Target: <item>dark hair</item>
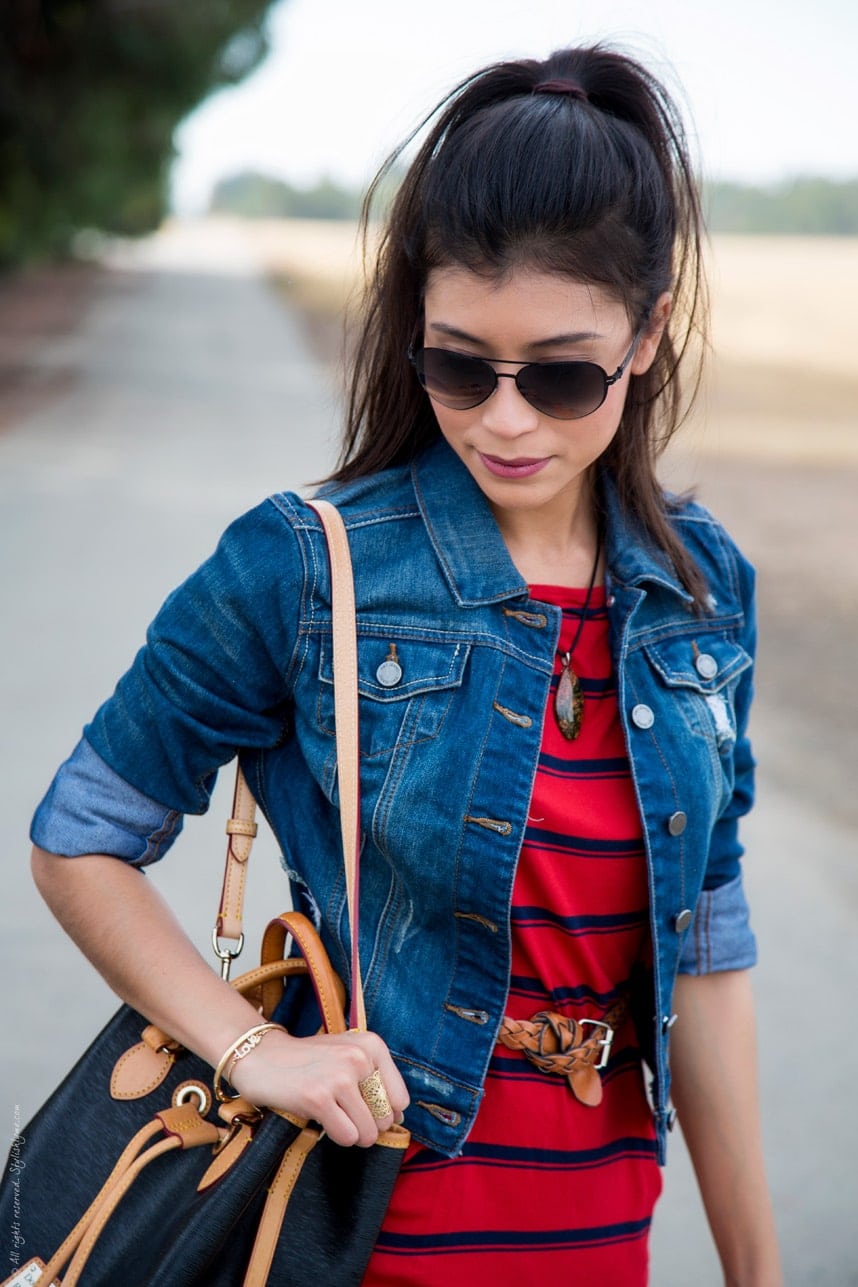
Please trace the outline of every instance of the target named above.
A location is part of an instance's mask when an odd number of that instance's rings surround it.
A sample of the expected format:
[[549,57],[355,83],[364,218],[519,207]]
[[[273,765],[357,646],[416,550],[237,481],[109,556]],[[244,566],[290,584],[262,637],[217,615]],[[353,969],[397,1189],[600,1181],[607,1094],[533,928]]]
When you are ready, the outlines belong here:
[[[679,112],[659,80],[629,57],[600,45],[559,51],[543,62],[524,60],[491,65],[461,83],[386,162],[370,187],[361,217],[365,246],[378,185],[420,129],[438,117],[398,190],[382,233],[355,340],[346,430],[336,480],[346,481],[410,460],[440,433],[432,409],[407,360],[406,352],[419,326],[427,275],[433,267],[456,265],[497,277],[525,265],[599,286],[623,304],[634,327],[641,325],[664,290],[673,292],[673,312],[650,370],[631,379],[620,428],[601,460],[615,477],[621,504],[642,523],[700,606],[706,591],[701,573],[670,524],[665,498],[655,475],[655,461],[684,417],[678,368],[706,310],[701,261],[702,224],[698,195]],[[572,82],[573,92],[533,92],[556,81]],[[698,351],[692,397],[699,384],[703,347]]]

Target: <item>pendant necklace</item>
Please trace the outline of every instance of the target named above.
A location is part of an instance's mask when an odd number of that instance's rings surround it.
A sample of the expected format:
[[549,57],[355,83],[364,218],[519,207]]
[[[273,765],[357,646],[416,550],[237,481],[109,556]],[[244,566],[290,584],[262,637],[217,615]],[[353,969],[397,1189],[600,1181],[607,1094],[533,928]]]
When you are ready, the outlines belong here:
[[581,609],[576,633],[569,649],[563,653],[558,652],[562,667],[558,682],[554,704],[556,720],[563,736],[568,740],[576,740],[580,733],[584,707],[584,698],[580,679],[571,666],[571,660],[582,634],[596,579],[601,549],[601,534],[597,541],[595,557],[584,603]]

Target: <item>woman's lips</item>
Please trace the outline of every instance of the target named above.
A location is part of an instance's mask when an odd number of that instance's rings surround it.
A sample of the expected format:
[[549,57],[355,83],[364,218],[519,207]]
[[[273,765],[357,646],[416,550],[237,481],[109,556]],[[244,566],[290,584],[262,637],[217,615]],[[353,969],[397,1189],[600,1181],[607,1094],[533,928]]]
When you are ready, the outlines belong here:
[[486,468],[496,476],[506,478],[518,478],[530,476],[538,472],[548,464],[549,458],[526,458],[504,459],[478,452],[480,459]]

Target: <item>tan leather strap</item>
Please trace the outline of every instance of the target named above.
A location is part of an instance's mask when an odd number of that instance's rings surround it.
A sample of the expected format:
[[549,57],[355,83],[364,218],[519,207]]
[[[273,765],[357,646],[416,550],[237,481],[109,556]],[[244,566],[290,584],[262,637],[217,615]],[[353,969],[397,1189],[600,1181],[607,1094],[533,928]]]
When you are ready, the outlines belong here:
[[297,1136],[285,1153],[268,1193],[244,1280],[243,1287],[266,1287],[288,1203],[306,1158],[322,1136],[319,1129],[307,1126]]
[[102,1191],[102,1199],[81,1241],[63,1278],[63,1287],[75,1287],[106,1224],[118,1204],[145,1166],[163,1154],[180,1148],[177,1138],[171,1137],[159,1141],[144,1152],[108,1191]]
[[344,522],[335,506],[323,499],[309,502],[321,520],[326,536],[331,575],[333,665],[338,788],[351,946],[352,989],[349,1027],[366,1031],[366,1016],[358,950],[360,817],[358,714],[358,679],[354,588],[350,550]]
[[[333,969],[317,932],[308,919],[301,913],[289,912],[268,922],[262,941],[260,971],[269,970],[284,958],[286,934],[291,934],[299,945],[316,993],[326,1032],[341,1033],[347,1029],[344,1018],[345,992],[341,981]],[[282,983],[275,976],[269,981],[263,981],[261,991],[263,1013],[269,1017],[282,994]]]
[[627,1001],[621,998],[600,1020],[576,1020],[551,1011],[538,1012],[531,1020],[517,1020],[504,1016],[497,1041],[509,1049],[519,1051],[535,1066],[544,1072],[565,1076],[572,1091],[581,1102],[589,1106],[597,1106],[602,1100],[602,1086],[598,1069],[606,1064],[614,1034],[629,1011]]
[[46,1268],[52,1271],[46,1278],[49,1283],[70,1257],[82,1238],[104,1196],[127,1169],[147,1141],[160,1131],[160,1123],[152,1120],[139,1129],[132,1138],[118,1159],[114,1167],[90,1205],[50,1259]]
[[[43,1277],[50,1283],[71,1255],[72,1259],[63,1281],[63,1287],[75,1287],[90,1255],[107,1222],[121,1199],[145,1166],[163,1153],[177,1149],[218,1144],[221,1138],[221,1129],[203,1119],[191,1105],[182,1105],[164,1110],[138,1131],[126,1147],[94,1200],[47,1264]],[[146,1144],[159,1133],[166,1137],[145,1148]]]
[[[233,984],[265,1017],[269,1020],[283,994],[285,983],[291,976],[308,974],[308,966],[304,959],[296,956],[257,967],[242,974]],[[340,996],[344,999],[344,989],[337,979]],[[268,1000],[274,1002],[269,1006]]]
[[241,953],[244,943],[242,924],[244,891],[247,867],[253,841],[257,833],[257,825],[255,821],[256,804],[239,763],[237,765],[232,810],[226,825],[228,840],[219,909],[212,935],[213,948],[220,961],[222,978],[228,979],[232,960]]
[[[328,501],[316,500],[308,502],[321,520],[326,538],[331,574],[332,598],[332,636],[336,735],[341,824],[352,955],[352,988],[350,1027],[366,1030],[365,1006],[358,951],[360,815],[357,668],[354,586],[350,552],[345,526],[338,510]],[[255,820],[256,804],[239,764],[237,768],[232,812],[226,826],[228,840],[220,904],[212,936],[213,949],[220,961],[222,978],[228,979],[232,960],[239,955],[245,943],[242,928],[243,900],[247,866],[257,827]]]
[[253,841],[258,829],[255,820],[256,803],[239,766],[237,771],[231,816],[226,825],[227,837],[227,857],[217,923],[217,935],[234,941],[239,940],[242,932],[242,913],[244,888],[247,866]]

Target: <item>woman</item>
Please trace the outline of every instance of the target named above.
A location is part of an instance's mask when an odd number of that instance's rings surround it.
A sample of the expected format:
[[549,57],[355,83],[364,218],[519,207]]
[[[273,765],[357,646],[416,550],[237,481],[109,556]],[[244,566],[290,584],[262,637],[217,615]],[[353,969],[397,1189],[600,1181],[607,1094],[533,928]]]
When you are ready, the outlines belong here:
[[[248,1099],[317,1119],[338,1144],[367,1146],[401,1114],[414,1137],[365,1281],[533,1282],[541,1272],[593,1269],[601,1283],[645,1283],[649,1227],[675,1099],[728,1282],[763,1285],[781,1281],[759,1139],[752,1009],[747,972],[756,955],[742,890],[737,820],[751,806],[753,765],[747,737],[754,635],[752,569],[704,509],[661,493],[653,462],[680,419],[679,362],[702,309],[699,206],[677,115],[661,85],[628,57],[598,47],[487,68],[448,98],[394,201],[359,336],[341,467],[325,487],[348,525],[356,576],[362,764],[362,955],[371,1033],[299,1039],[276,1029],[232,1067],[231,1084]],[[328,576],[319,521],[299,496],[279,494],[234,523],[211,559],[166,601],[139,656],[57,777],[33,824],[35,877],[51,908],[119,994],[215,1066],[259,1017],[213,974],[137,869],[163,855],[186,813],[204,811],[216,769],[236,754],[281,844],[297,904],[313,915],[336,967],[348,981],[337,834]],[[364,1100],[361,1083],[378,1070],[382,1102]],[[648,1101],[640,1059],[651,1069]]]

